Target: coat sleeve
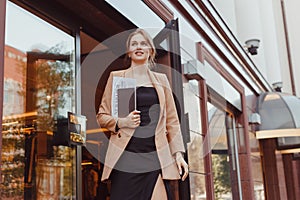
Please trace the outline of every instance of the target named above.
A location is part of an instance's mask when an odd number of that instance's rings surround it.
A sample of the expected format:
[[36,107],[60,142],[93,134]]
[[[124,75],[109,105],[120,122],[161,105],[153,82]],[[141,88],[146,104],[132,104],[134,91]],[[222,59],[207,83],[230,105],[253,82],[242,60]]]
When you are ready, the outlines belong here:
[[113,72],[111,72],[107,81],[107,82],[102,98],[97,115],[96,114],[98,125],[102,128],[106,128],[110,131],[115,133],[115,129],[117,120],[117,118],[112,117],[111,112],[111,104],[112,92],[112,88]]
[[164,86],[166,105],[166,122],[167,136],[170,148],[170,150],[173,156],[176,152],[185,152],[185,151],[181,130],[180,123],[178,118],[177,111],[174,100],[171,88],[168,80],[165,74],[164,77]]

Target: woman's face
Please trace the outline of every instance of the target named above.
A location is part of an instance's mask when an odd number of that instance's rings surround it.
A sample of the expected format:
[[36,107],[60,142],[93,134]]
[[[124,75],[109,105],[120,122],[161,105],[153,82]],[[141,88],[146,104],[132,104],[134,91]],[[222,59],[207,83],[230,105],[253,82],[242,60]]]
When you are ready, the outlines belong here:
[[150,46],[142,34],[137,34],[133,36],[132,37],[129,44],[128,52],[128,56],[130,57],[133,64],[144,64],[148,62],[148,59],[150,55],[150,50],[151,50]]

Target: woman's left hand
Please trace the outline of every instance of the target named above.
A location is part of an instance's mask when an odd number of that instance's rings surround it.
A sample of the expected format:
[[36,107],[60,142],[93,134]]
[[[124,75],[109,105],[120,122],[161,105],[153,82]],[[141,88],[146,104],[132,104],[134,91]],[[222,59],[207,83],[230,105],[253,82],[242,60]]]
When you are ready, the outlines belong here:
[[[188,164],[185,162],[182,152],[176,152],[175,157],[176,162],[179,172],[179,173],[181,176],[181,180],[184,181],[188,175]],[[184,169],[184,173],[182,176],[182,167]]]

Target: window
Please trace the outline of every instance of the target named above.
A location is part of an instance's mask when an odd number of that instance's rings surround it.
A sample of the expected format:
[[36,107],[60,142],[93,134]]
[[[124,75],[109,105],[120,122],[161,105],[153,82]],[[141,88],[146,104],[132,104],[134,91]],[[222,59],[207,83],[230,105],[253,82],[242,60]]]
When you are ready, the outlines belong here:
[[183,92],[185,101],[185,111],[187,114],[189,121],[188,128],[189,126],[189,140],[187,146],[188,157],[189,165],[189,170],[190,190],[191,198],[192,200],[201,199],[206,199],[206,190],[205,175],[206,177],[204,166],[204,161],[203,159],[205,155],[203,144],[204,136],[202,132],[201,115],[200,101],[199,88],[199,82],[195,80],[186,81],[183,85]]
[[58,133],[58,121],[67,118],[67,111],[75,112],[75,91],[74,38],[32,14],[10,2],[7,2],[5,50],[7,56],[4,59],[4,97],[2,133],[2,148],[1,163],[2,177],[0,199],[52,199],[65,198],[69,199],[76,198],[75,163],[75,152],[73,148],[55,145],[53,135]]

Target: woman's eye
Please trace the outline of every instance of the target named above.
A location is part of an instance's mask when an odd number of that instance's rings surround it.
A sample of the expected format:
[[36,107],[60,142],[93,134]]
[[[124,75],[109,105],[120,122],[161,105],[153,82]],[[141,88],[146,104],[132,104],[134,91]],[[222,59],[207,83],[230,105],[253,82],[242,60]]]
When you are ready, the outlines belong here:
[[134,42],[130,44],[132,45],[131,46],[135,47],[139,45],[143,47],[149,46],[148,45],[148,43],[147,42],[143,42],[137,43],[139,42]]

